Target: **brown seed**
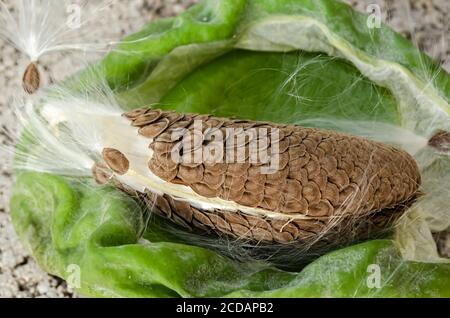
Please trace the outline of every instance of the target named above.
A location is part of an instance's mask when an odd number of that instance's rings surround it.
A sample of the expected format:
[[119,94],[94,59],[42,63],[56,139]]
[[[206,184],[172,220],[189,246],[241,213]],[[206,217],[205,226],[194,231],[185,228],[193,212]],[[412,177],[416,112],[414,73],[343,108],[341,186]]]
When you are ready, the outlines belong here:
[[194,209],[193,210],[194,214],[194,218],[204,225],[205,225],[209,227],[214,228],[214,224],[211,221],[206,214],[198,210]]
[[313,182],[308,182],[303,188],[303,197],[307,200],[310,205],[318,204],[320,201],[321,197],[321,193],[319,187]]
[[284,232],[272,231],[273,239],[278,243],[282,243],[280,244],[291,242],[294,240],[293,236],[289,233],[288,232]]
[[260,205],[261,208],[264,209],[271,211],[277,210],[279,206],[280,202],[277,198],[273,198],[265,196]]
[[210,188],[214,189],[218,189],[222,186],[225,181],[226,177],[224,174],[219,175],[215,175],[211,173],[205,171],[203,181],[204,182],[209,185]]
[[249,228],[246,227],[240,224],[231,223],[231,226],[232,230],[237,237],[242,239],[245,238],[252,238],[252,233]]
[[164,180],[168,180],[170,182],[175,179],[178,173],[178,166],[171,167],[166,165],[159,161],[153,159],[149,162],[148,166],[151,172],[160,178]]
[[318,204],[310,206],[308,211],[308,215],[318,217],[326,216],[330,216],[334,210],[333,206],[326,200],[321,200]]
[[247,172],[251,165],[249,164],[251,163],[232,163],[228,165],[228,167],[227,174],[234,177],[242,177],[242,176],[247,174]]
[[209,173],[213,175],[222,175],[226,173],[227,169],[228,168],[226,164],[219,164],[221,163],[215,164],[209,164],[205,163],[204,165],[205,169],[205,173]]
[[224,217],[226,221],[230,223],[241,224],[246,227],[248,227],[250,226],[248,222],[240,213],[231,212],[229,213],[224,213]]
[[166,130],[165,132],[158,136],[155,140],[156,142],[169,143],[173,143],[178,141],[182,139],[182,137],[174,136],[173,131],[170,131]]
[[339,169],[332,174],[328,176],[328,179],[333,183],[341,190],[342,190],[347,187],[350,182],[349,178],[346,172],[346,171]]
[[261,203],[264,199],[264,193],[256,193],[244,192],[240,198],[236,200],[236,202],[244,206],[252,207],[256,207],[261,204]]
[[166,216],[171,217],[172,213],[172,210],[169,203],[166,198],[161,196],[157,196],[155,206],[166,215]]
[[230,175],[227,175],[225,181],[225,185],[224,183],[225,188],[231,189],[239,191],[245,188],[246,179],[244,178],[235,177]]
[[33,63],[29,64],[24,73],[23,78],[23,87],[25,91],[29,94],[33,94],[39,89],[40,85],[40,74],[38,68],[37,63],[33,62]]
[[143,109],[136,109],[138,110],[131,111],[124,114],[125,117],[133,120],[142,115],[146,113],[149,110]]
[[450,150],[450,132],[444,131],[445,130],[440,130],[429,140],[428,145],[442,152],[449,152]]
[[184,166],[180,166],[179,169],[178,177],[184,181],[188,184],[192,184],[197,183],[202,181],[204,177],[204,169],[201,165],[195,168],[193,168]]
[[164,118],[168,120],[169,120],[169,125],[171,125],[177,122],[182,120],[184,117],[184,115],[179,114],[175,112],[169,112],[165,114],[164,113]]
[[253,237],[253,239],[259,242],[271,242],[273,241],[273,237],[272,236],[271,231],[266,230],[259,228],[252,228],[251,230]]
[[97,163],[92,167],[92,171],[94,179],[99,185],[103,185],[109,182],[112,178],[113,174],[107,166],[101,163]]
[[154,110],[156,111],[151,111],[147,112],[137,117],[133,120],[133,126],[138,127],[149,125],[157,121],[162,116],[162,112],[159,110]]
[[123,175],[127,173],[129,169],[129,162],[125,155],[118,150],[111,148],[105,148],[102,154],[105,161],[108,166],[116,173],[120,175]]
[[169,124],[169,120],[168,119],[164,119],[161,121],[153,124],[149,124],[146,126],[139,129],[139,134],[145,137],[152,139],[157,137],[161,134],[168,128]]
[[224,232],[231,232],[231,228],[229,224],[223,218],[218,215],[214,213],[211,213],[205,212],[213,224],[215,224],[216,227]]
[[188,203],[172,199],[170,202],[173,208],[173,211],[184,220],[188,222],[192,222],[193,216],[193,211]]
[[207,198],[214,198],[219,196],[220,190],[211,188],[207,185],[203,183],[196,183],[191,185],[192,190],[198,194]]
[[275,220],[271,221],[271,223],[274,230],[278,232],[287,232],[291,234],[294,238],[295,240],[299,235],[299,229],[294,223],[290,222]]
[[162,142],[155,142],[157,143],[153,143],[151,148],[157,153],[161,155],[170,154],[171,154],[174,149],[174,148],[176,145],[172,143]]

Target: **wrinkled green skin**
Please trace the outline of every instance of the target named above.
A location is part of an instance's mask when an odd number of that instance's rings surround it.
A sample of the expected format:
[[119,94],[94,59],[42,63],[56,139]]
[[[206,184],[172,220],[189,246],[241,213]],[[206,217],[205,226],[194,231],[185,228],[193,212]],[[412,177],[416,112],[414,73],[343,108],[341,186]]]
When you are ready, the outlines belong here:
[[[97,188],[86,180],[82,182],[51,175],[28,173],[19,174],[11,202],[13,222],[21,238],[30,247],[41,266],[51,273],[73,282],[72,264],[81,268],[79,292],[85,295],[109,297],[450,297],[450,266],[443,264],[423,264],[402,261],[391,240],[377,240],[343,249],[324,256],[304,268],[299,267],[297,272],[287,272],[266,265],[233,261],[213,251],[181,243],[151,222],[146,228],[144,213],[136,203],[113,188]],[[120,51],[112,53],[96,67],[102,70],[109,84],[127,107],[158,103],[158,107],[188,112],[211,113],[215,115],[293,123],[306,118],[323,117],[363,120],[375,120],[395,124],[399,122],[395,101],[390,92],[364,79],[352,65],[345,61],[314,53],[296,52],[282,54],[232,50],[230,46],[249,23],[272,14],[301,14],[313,16],[329,26],[340,36],[371,55],[401,63],[420,76],[433,73],[436,66],[406,40],[386,27],[367,33],[366,18],[352,11],[348,6],[328,0],[286,0],[280,1],[258,0],[222,0],[215,7],[208,1],[192,8],[178,18],[155,21],[120,45]],[[149,77],[162,58],[175,48],[193,43],[211,44],[219,47],[201,57],[187,55],[192,64],[186,72],[170,82],[154,80]],[[435,84],[445,95],[450,93],[450,77],[442,71],[436,76]],[[367,282],[374,278],[371,265],[379,265],[381,288],[369,288]],[[92,72],[80,73],[76,80],[92,79]],[[173,63],[173,69],[179,69],[183,64]],[[296,73],[299,65],[307,66]]]
[[[119,47],[120,51],[111,53],[103,62],[107,77],[111,87],[118,90],[128,89],[142,83],[152,71],[152,66],[173,49],[180,46],[196,43],[220,42],[226,40],[233,42],[246,27],[253,22],[271,15],[302,15],[312,17],[324,23],[338,35],[350,43],[355,47],[375,57],[396,62],[407,67],[414,73],[424,79],[433,79],[433,84],[438,87],[445,97],[450,101],[450,77],[444,71],[436,72],[440,67],[414,46],[405,38],[384,25],[379,29],[367,29],[367,16],[357,13],[349,6],[337,1],[317,0],[210,0],[203,2],[176,18],[163,19],[149,24],[142,31],[131,36]],[[204,17],[216,17],[209,22],[201,22]],[[134,41],[146,37],[145,41]]]

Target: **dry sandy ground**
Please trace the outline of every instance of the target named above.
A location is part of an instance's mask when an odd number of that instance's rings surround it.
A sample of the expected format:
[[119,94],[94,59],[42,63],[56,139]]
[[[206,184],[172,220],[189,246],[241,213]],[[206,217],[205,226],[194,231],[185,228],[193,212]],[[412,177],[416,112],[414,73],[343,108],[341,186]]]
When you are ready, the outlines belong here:
[[[39,268],[19,241],[12,227],[7,204],[12,177],[7,164],[2,164],[0,168],[0,297],[76,297],[72,291],[68,289],[62,280],[48,275]],[[443,63],[446,69],[450,71],[450,24],[448,20],[448,12],[450,12],[450,0],[347,0],[359,10],[366,11],[367,5],[375,3],[381,5],[384,21],[411,39],[431,56]],[[124,35],[138,30],[146,22],[161,16],[177,15],[196,0],[129,0],[116,2],[109,17],[116,23],[106,26],[102,24],[98,28],[103,28],[106,34]],[[12,131],[14,126],[12,114],[8,110],[7,106],[12,102],[14,94],[20,88],[21,80],[21,74],[28,61],[23,55],[0,39],[0,131]],[[44,58],[42,65],[48,76],[55,80],[63,78],[84,65],[79,59],[66,55],[52,56]],[[5,134],[0,134],[0,143],[6,143],[10,142]],[[446,254],[450,254],[450,246],[442,243],[442,249],[447,249]],[[13,6],[18,0],[0,0],[9,3]],[[443,235],[445,242],[445,235],[450,242],[450,232]]]

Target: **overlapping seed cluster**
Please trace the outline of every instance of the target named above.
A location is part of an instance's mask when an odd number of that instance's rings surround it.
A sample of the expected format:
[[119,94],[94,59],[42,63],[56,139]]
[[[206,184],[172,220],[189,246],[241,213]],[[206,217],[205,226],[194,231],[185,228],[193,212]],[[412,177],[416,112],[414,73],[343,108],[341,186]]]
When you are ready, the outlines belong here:
[[[139,194],[162,215],[187,228],[208,229],[238,237],[260,241],[285,243],[302,240],[312,240],[326,230],[332,232],[356,224],[389,223],[394,212],[400,212],[416,198],[420,182],[420,174],[414,160],[404,152],[392,147],[360,138],[332,132],[289,125],[278,125],[270,123],[226,119],[203,115],[185,114],[149,109],[139,109],[125,115],[139,131],[141,135],[148,138],[153,153],[149,162],[149,169],[164,181],[187,186],[201,196],[232,201],[242,206],[286,216],[282,218],[222,210],[202,211],[169,195],[157,196],[151,193]],[[212,131],[220,130],[224,137],[224,157],[228,151],[239,153],[239,147],[244,147],[245,163],[228,163],[225,157],[218,163],[173,161],[173,151],[181,144],[176,132],[179,128],[187,129],[188,134],[184,133],[182,137],[198,135],[190,140],[192,152],[207,145],[205,136]],[[251,150],[250,146],[251,136],[242,143],[234,143],[231,150],[227,140],[227,128],[232,128],[243,133],[250,128],[265,129],[277,129],[277,146],[270,138],[265,140],[270,158],[277,154],[279,158],[278,170],[266,174],[262,169],[268,162],[250,162]],[[193,128],[196,120],[202,122],[201,133]],[[109,161],[121,156],[108,149],[110,156]],[[112,162],[108,166],[114,171],[116,163]]]
[[[286,213],[302,214],[315,217],[322,217],[349,212],[356,214],[366,213],[391,207],[408,200],[417,192],[420,182],[420,176],[417,166],[412,158],[404,152],[392,147],[360,138],[332,132],[294,126],[286,126],[248,121],[224,119],[201,115],[181,115],[175,112],[164,112],[157,110],[142,109],[126,115],[139,129],[140,134],[152,140],[150,146],[154,153],[149,163],[150,170],[165,181],[189,186],[196,192],[205,197],[216,197],[232,201],[245,206]],[[174,162],[171,151],[179,144],[179,138],[173,138],[175,129],[187,128],[191,134],[199,134],[194,129],[193,121],[200,119],[203,123],[203,135],[209,129],[219,129],[226,137],[228,128],[242,129],[257,128],[279,128],[279,161],[278,170],[266,175],[262,171],[262,163],[250,163],[249,138],[242,144],[235,143],[234,149],[226,149],[238,154],[240,146],[245,148],[246,163],[227,163],[225,157],[221,163],[209,164],[205,162],[187,163],[183,162]],[[199,135],[199,144],[191,148],[193,152],[203,145],[204,139]],[[272,157],[274,152],[269,138],[268,151]]]
[[168,195],[160,196],[147,192],[145,197],[145,201],[149,207],[158,214],[171,220],[175,223],[189,230],[202,230],[205,232],[210,232],[223,233],[235,238],[270,243],[268,242],[287,243],[300,240],[305,241],[317,235],[320,230],[324,228],[325,222],[314,220],[306,220],[302,222],[293,223],[284,221],[267,219],[238,212],[233,212],[222,210],[207,211],[193,207],[189,204],[185,202],[177,200]]

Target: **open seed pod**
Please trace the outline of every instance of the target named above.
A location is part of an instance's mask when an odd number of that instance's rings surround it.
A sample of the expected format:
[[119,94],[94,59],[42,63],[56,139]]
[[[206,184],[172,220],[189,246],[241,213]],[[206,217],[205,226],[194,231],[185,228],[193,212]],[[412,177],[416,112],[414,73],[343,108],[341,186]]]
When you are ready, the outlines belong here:
[[[190,114],[186,115],[153,109],[141,109],[124,114],[130,121],[130,128],[148,140],[149,147],[129,150],[128,144],[135,144],[135,140],[124,140],[127,144],[114,143],[117,149],[107,148],[102,152],[103,161],[93,169],[98,183],[104,183],[105,179],[101,172],[107,166],[114,182],[128,193],[145,201],[150,209],[189,230],[207,230],[230,236],[235,239],[267,244],[274,243],[286,244],[295,243],[307,250],[313,251],[316,244],[322,248],[328,244],[343,246],[361,237],[388,229],[417,198],[420,184],[420,172],[413,158],[405,152],[390,146],[356,137],[334,132],[291,125],[285,126],[252,121],[235,120]],[[206,132],[215,130],[214,139]],[[185,130],[180,134],[180,126]]]
[[[203,2],[177,18],[155,22],[127,40],[99,64],[59,86],[33,107],[27,104],[19,111],[27,132],[16,152],[16,168],[27,171],[19,176],[12,200],[13,217],[18,232],[31,247],[41,264],[51,272],[67,279],[66,266],[76,264],[82,271],[80,291],[89,295],[112,296],[286,296],[448,296],[450,267],[437,252],[431,233],[442,231],[450,225],[449,190],[450,162],[441,131],[450,131],[449,103],[450,76],[401,36],[387,28],[369,29],[365,18],[343,4],[328,0],[300,1],[224,0]],[[366,274],[375,263],[386,278],[376,290],[366,284]],[[243,161],[227,161],[229,155],[240,154]],[[303,268],[312,259],[318,260]]]

